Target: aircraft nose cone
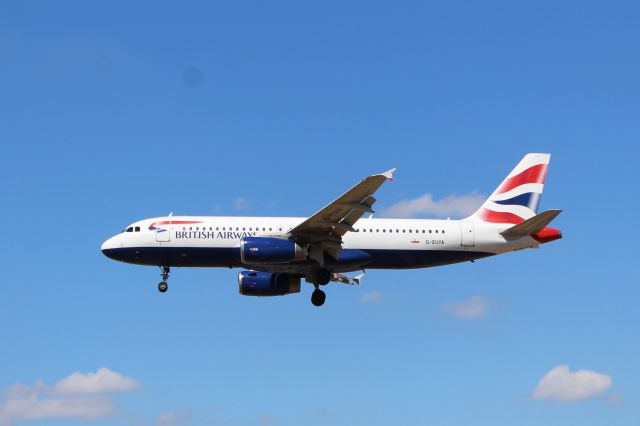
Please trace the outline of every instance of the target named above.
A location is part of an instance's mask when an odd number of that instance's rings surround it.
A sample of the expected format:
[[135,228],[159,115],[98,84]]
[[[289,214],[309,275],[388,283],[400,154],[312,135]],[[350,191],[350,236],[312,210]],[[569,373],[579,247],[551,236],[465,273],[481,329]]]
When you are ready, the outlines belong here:
[[115,237],[112,237],[108,239],[101,245],[101,250],[104,255],[110,258],[113,257],[109,255],[109,252],[116,247],[114,240]]

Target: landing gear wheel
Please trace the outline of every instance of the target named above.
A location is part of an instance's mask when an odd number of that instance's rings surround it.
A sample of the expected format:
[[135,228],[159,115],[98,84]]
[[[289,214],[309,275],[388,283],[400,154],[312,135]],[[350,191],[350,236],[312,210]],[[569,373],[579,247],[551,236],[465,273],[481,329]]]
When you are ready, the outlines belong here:
[[329,283],[330,282],[332,273],[329,270],[325,269],[320,269],[317,273],[317,283],[320,285],[325,285]]
[[314,306],[321,306],[325,303],[326,297],[326,295],[324,291],[317,289],[315,290],[314,290],[311,297],[311,301]]
[[162,293],[166,292],[168,290],[168,286],[167,281],[169,277],[170,270],[170,266],[160,266],[162,273],[161,272],[162,277],[162,281],[158,284],[158,290]]

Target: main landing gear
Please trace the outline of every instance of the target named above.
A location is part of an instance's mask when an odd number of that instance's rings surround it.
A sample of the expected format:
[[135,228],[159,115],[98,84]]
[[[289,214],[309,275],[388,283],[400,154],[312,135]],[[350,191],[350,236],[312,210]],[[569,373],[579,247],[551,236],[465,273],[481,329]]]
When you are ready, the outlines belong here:
[[166,292],[168,289],[168,285],[167,281],[169,277],[170,270],[170,266],[161,266],[162,274],[162,280],[158,285],[158,290],[162,293]]
[[319,286],[328,284],[330,282],[332,275],[331,271],[323,268],[323,269],[318,270],[313,278],[313,282],[315,289],[312,294],[311,299],[312,304],[317,307],[321,306],[325,303],[326,297],[325,292],[319,289]]
[[326,295],[324,291],[323,291],[318,288],[316,288],[313,292],[311,297],[311,301],[313,305],[318,307],[323,305],[324,304],[326,299]]

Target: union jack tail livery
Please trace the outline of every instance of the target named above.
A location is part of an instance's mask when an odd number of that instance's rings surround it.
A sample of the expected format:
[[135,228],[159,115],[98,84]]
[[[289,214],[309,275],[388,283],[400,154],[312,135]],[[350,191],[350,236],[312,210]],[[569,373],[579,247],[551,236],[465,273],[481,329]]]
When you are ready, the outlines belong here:
[[542,193],[550,159],[550,154],[542,153],[530,153],[525,156],[480,208],[472,217],[487,222],[517,225],[536,216],[539,202]]

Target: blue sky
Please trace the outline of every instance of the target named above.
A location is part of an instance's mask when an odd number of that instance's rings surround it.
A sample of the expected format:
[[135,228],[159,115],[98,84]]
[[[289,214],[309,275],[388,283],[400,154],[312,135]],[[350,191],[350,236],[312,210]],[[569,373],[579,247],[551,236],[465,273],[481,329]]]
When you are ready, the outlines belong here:
[[[463,425],[629,425],[640,419],[639,319],[634,229],[638,207],[636,161],[640,131],[640,31],[638,2],[547,1],[431,2],[144,2],[24,2],[0,4],[0,180],[4,245],[0,308],[0,386],[5,392],[0,405],[5,415],[16,392],[31,402],[66,398],[69,380],[90,381],[102,373],[111,386],[84,396],[79,406],[104,410],[93,418],[53,418],[56,407],[42,411],[33,424],[162,425]],[[526,152],[552,152],[552,162],[540,208],[565,208],[555,223],[566,237],[541,249],[425,271],[369,271],[361,287],[331,285],[323,309],[310,306],[310,285],[301,294],[264,300],[237,295],[236,270],[182,269],[172,272],[170,292],[157,293],[158,270],[111,262],[99,252],[100,243],[134,220],[167,214],[309,215],[368,174],[398,167],[396,179],[377,193],[379,209],[429,194],[435,199],[490,193]],[[543,375],[562,365],[610,378],[612,384],[593,397],[570,403],[532,397]],[[469,319],[455,316],[455,302],[481,300],[485,310]],[[29,410],[17,411],[8,420],[29,417]]]

